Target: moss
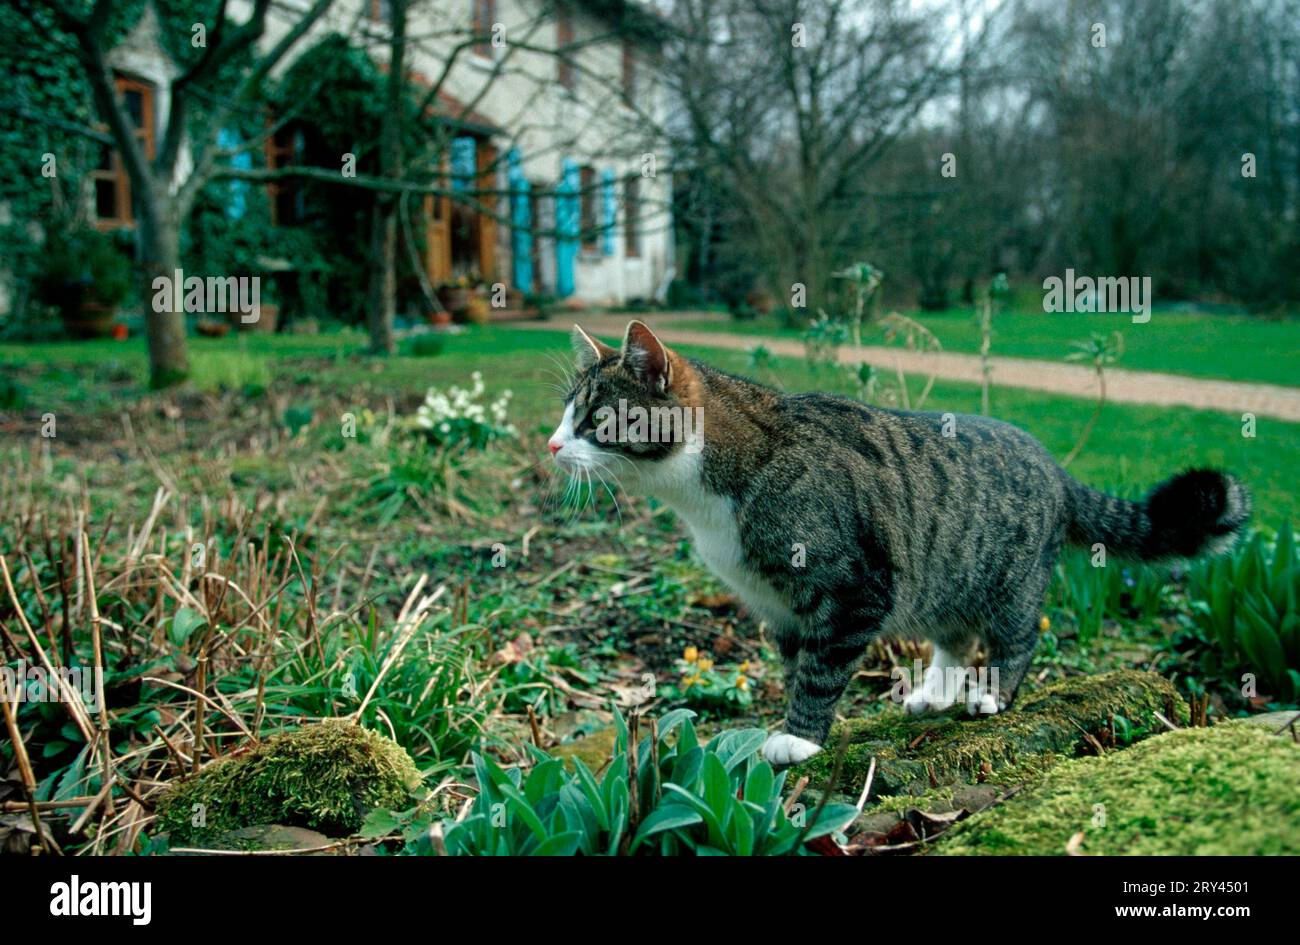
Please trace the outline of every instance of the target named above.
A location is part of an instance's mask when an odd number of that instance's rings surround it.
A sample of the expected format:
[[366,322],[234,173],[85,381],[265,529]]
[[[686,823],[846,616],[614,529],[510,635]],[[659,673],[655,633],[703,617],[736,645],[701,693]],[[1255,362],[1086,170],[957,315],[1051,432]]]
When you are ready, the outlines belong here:
[[1156,674],[1127,670],[1095,676],[1074,677],[1053,683],[1023,697],[1011,711],[984,718],[968,718],[960,708],[938,716],[906,716],[899,708],[871,718],[840,723],[832,731],[827,743],[830,748],[792,770],[789,783],[806,774],[814,786],[825,786],[835,763],[836,747],[848,735],[839,789],[851,792],[864,781],[873,756],[878,762],[872,791],[874,795],[923,794],[932,788],[962,782],[997,779],[999,772],[1014,766],[1047,766],[1055,754],[1075,755],[1088,743],[1088,737],[1107,740],[1113,716],[1126,718],[1136,729],[1159,730],[1162,724],[1153,716],[1156,711],[1173,720],[1186,720],[1186,707],[1172,684]]
[[574,770],[573,759],[578,758],[593,772],[602,770],[614,755],[617,739],[617,731],[611,727],[590,733],[548,750],[552,756],[563,760],[568,770]]
[[[211,837],[230,831],[262,824],[282,824],[319,830],[335,836],[356,832],[366,812],[375,808],[403,809],[412,805],[412,795],[422,778],[406,751],[387,738],[345,720],[330,720],[270,737],[248,751],[211,763],[195,778],[172,785],[157,806],[159,829],[167,832],[173,844]],[[204,805],[204,824],[198,827],[192,823],[196,803]]]
[[1155,736],[1136,746],[1100,757],[1066,760],[1028,789],[952,828],[933,852],[946,855],[997,854],[1038,855],[1063,854],[1073,835],[1083,832],[1080,853],[1112,855],[1294,855],[1300,853],[1300,747],[1290,737],[1273,735],[1259,726],[1234,720],[1208,729],[1187,729]]
[[905,794],[885,796],[868,809],[874,812],[902,813],[913,809],[930,812],[948,810],[952,809],[954,797],[951,787],[937,789],[920,795]]

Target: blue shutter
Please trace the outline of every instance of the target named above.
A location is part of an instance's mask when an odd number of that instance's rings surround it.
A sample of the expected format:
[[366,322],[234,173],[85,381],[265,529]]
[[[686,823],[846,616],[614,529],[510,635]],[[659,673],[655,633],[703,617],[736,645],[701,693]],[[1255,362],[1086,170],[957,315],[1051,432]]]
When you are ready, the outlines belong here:
[[522,171],[518,149],[511,149],[508,156],[508,176],[510,184],[513,271],[515,287],[523,292],[531,292],[533,280],[532,261],[532,226],[530,200],[530,186]]
[[[228,200],[225,210],[227,217],[237,221],[245,215],[247,208],[247,197],[250,185],[246,180],[230,180],[228,184]],[[219,130],[218,145],[222,150],[230,151],[240,147],[242,143],[237,133],[227,127]],[[244,169],[252,169],[252,150],[246,148],[233,155],[231,162],[232,167]]]
[[603,250],[604,255],[609,256],[614,255],[615,249],[616,199],[615,188],[615,177],[612,169],[605,169],[602,176],[602,188],[604,217]]
[[477,174],[476,152],[477,142],[473,137],[464,136],[455,138],[451,141],[450,160],[452,177],[451,181],[452,191],[461,192],[473,189],[475,178]]
[[580,221],[579,174],[577,163],[567,158],[562,163],[563,170],[556,197],[556,229],[557,233],[556,248],[556,292],[559,297],[566,297],[574,293],[575,285],[575,264],[579,246]]

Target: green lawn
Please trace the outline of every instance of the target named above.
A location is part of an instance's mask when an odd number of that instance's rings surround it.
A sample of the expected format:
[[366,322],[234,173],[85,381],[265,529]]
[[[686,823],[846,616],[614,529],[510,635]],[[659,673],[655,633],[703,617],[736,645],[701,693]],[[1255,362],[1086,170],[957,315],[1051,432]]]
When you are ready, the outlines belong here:
[[[1271,319],[1260,317],[1155,309],[1146,324],[1134,324],[1128,314],[1047,313],[1022,308],[1005,311],[995,318],[991,354],[1061,361],[1070,350],[1071,342],[1085,339],[1093,332],[1122,331],[1126,348],[1119,367],[1211,378],[1262,382],[1292,386],[1300,384],[1300,318]],[[981,337],[971,308],[933,312],[907,312],[937,335],[945,351],[978,353]],[[685,319],[665,322],[675,327],[802,339],[802,331],[782,327],[773,317],[749,321]],[[879,344],[879,333],[864,341]]]
[[[361,403],[380,404],[385,396],[412,398],[432,385],[467,384],[472,371],[481,370],[489,390],[513,389],[512,417],[523,432],[540,436],[550,432],[559,416],[557,386],[570,359],[568,335],[558,324],[555,333],[493,326],[450,338],[439,356],[378,359],[364,356],[364,336],[358,332],[300,336],[255,336],[193,340],[196,386],[207,388],[293,390],[293,396],[310,400],[314,386],[348,392]],[[1300,519],[1300,502],[1294,488],[1295,470],[1300,467],[1300,425],[1262,419],[1255,438],[1242,438],[1239,420],[1228,414],[1137,405],[1107,404],[1088,445],[1070,471],[1093,485],[1139,490],[1189,465],[1215,465],[1237,473],[1254,490],[1258,522],[1275,525],[1283,518]],[[73,412],[73,420],[94,424],[100,411],[113,416],[125,400],[148,395],[141,388],[146,363],[142,340],[129,341],[0,346],[0,367],[18,376],[25,414],[62,409]],[[1011,388],[993,389],[992,414],[1028,429],[1058,458],[1067,454],[1094,407],[1091,401]],[[785,358],[760,374],[760,379],[791,391],[822,389],[851,394],[836,374],[811,370],[802,359]],[[978,412],[980,391],[973,385],[940,381],[936,384],[926,409]],[[684,352],[728,370],[751,375],[748,355],[742,352],[687,347]],[[912,392],[920,391],[920,379],[913,379]]]

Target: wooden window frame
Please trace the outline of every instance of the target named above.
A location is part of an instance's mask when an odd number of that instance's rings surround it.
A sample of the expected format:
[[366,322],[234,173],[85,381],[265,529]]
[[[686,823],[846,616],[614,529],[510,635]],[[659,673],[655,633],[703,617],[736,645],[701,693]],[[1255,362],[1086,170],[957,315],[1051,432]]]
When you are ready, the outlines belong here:
[[566,8],[562,8],[557,11],[556,30],[557,62],[557,80],[560,87],[572,94],[576,88],[576,77],[573,63],[566,50],[574,44],[574,28],[572,12]]
[[[97,229],[104,230],[134,227],[135,223],[129,174],[119,151],[113,145],[103,145],[110,149],[109,169],[93,168],[88,175],[92,182],[91,200]],[[117,73],[114,77],[114,87],[117,97],[124,102],[127,92],[139,92],[141,96],[141,125],[136,127],[135,136],[140,143],[146,160],[153,160],[156,144],[154,115],[155,103],[155,88],[150,82]],[[102,180],[111,181],[114,188],[115,216],[107,218],[98,216],[98,182]],[[110,130],[106,124],[98,123],[96,129],[106,133]]]
[[[268,117],[264,146],[266,165],[269,170],[275,170],[293,164],[296,156],[297,146],[293,136],[302,132],[293,122],[289,122],[278,129],[274,129],[274,118]],[[301,187],[301,180],[269,180],[266,186],[271,226],[293,225],[302,222],[298,219],[280,220],[279,206],[282,193],[292,195]],[[289,144],[278,143],[276,139],[278,134],[286,134],[290,136]]]
[[483,41],[475,43],[471,48],[473,55],[490,60],[494,59],[494,55],[490,37],[492,25],[496,20],[496,0],[471,0],[472,34],[485,37]]
[[623,188],[624,204],[624,254],[626,258],[641,258],[640,211],[640,178],[634,175],[625,179]]
[[635,108],[636,88],[635,83],[637,74],[634,44],[626,36],[622,40],[622,74],[621,78],[622,96],[624,104],[631,108]]
[[598,200],[602,189],[597,178],[596,169],[590,165],[580,165],[579,170],[579,225],[582,250],[589,253],[598,253],[600,224]]

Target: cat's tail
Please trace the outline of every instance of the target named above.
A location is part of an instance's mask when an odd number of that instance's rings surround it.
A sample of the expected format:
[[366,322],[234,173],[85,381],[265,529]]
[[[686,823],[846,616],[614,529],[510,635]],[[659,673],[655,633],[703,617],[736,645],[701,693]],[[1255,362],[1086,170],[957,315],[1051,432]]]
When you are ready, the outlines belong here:
[[1094,490],[1066,476],[1070,507],[1067,536],[1072,543],[1089,547],[1101,543],[1109,553],[1146,560],[1195,557],[1221,553],[1231,548],[1250,513],[1251,499],[1248,490],[1233,477],[1216,470],[1196,469],[1182,472],[1156,486],[1142,501],[1128,501]]

